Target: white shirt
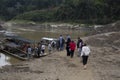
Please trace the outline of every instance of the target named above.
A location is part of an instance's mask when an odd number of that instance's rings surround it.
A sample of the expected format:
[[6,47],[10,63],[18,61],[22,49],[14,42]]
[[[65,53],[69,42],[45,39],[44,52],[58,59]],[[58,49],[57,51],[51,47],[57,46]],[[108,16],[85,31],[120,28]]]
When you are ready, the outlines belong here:
[[43,50],[45,50],[45,45],[42,45],[41,48]]
[[31,54],[32,53],[32,49],[30,48],[28,48],[28,54]]
[[82,42],[79,43],[79,48],[83,47],[82,46]]
[[48,50],[51,50],[52,49],[51,44],[48,44]]
[[63,39],[62,35],[59,39],[60,40],[60,44],[62,44]]
[[85,55],[86,56],[88,56],[90,53],[90,48],[88,46],[84,46],[82,47],[81,56]]

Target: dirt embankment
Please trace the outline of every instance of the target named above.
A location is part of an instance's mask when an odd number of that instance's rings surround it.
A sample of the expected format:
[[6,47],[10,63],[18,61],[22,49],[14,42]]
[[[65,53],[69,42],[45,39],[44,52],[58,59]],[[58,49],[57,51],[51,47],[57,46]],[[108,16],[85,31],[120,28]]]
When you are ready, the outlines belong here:
[[120,31],[120,21],[118,21],[113,23],[105,25],[104,25],[95,29],[97,33],[102,33],[113,32],[114,31],[115,32]]
[[106,33],[102,34],[89,37],[89,39],[85,41],[91,46],[92,53],[91,54],[91,62],[93,70],[94,70],[95,80],[120,80],[120,32],[108,32],[110,33]]

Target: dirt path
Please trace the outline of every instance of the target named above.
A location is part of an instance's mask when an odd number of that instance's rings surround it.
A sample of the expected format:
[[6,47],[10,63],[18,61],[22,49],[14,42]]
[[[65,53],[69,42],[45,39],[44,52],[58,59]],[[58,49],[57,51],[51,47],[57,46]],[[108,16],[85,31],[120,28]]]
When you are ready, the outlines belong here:
[[93,77],[92,69],[90,65],[87,66],[89,66],[87,70],[84,70],[81,61],[80,63],[80,58],[79,58],[75,55],[73,59],[69,58],[71,57],[66,57],[66,51],[59,51],[61,52],[56,52],[45,57],[32,60],[16,65],[13,65],[10,69],[10,67],[6,69],[4,69],[0,72],[0,76],[1,78],[0,80],[90,80],[94,80]]
[[[92,69],[90,65],[88,65],[88,69],[86,70],[83,69],[83,66],[80,58],[78,56],[77,58],[77,54],[76,56],[77,52],[76,50],[75,55],[73,59],[69,58],[71,57],[66,57],[66,51],[62,52],[58,52],[57,55],[61,57],[61,61],[62,63],[66,63],[65,67],[66,66],[69,68],[67,69],[66,70],[67,73],[65,74],[67,74],[65,78],[62,80],[94,80],[93,77]],[[70,67],[70,71],[69,69]]]

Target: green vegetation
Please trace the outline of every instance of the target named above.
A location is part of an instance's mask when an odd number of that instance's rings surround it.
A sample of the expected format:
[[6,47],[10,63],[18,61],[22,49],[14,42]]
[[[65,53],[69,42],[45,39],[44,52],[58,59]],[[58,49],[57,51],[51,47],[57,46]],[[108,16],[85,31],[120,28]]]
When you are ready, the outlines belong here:
[[39,22],[52,21],[54,20],[54,11],[56,10],[37,10],[35,11],[27,12],[23,14],[17,16],[12,19],[26,20],[28,20],[38,22],[39,20]]
[[0,0],[0,18],[4,20],[18,19],[19,20],[28,20],[38,22],[68,22],[85,23],[93,24],[97,23],[100,24],[104,24],[112,22],[119,20],[120,20],[120,4],[119,6],[120,0]]

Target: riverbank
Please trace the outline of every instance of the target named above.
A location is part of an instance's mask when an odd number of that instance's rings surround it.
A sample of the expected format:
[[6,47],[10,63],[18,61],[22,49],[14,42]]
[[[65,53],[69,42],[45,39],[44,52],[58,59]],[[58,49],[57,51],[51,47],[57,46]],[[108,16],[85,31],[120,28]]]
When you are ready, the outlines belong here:
[[[120,59],[119,61],[120,55],[119,57],[120,49],[120,37],[120,32],[108,32],[110,33],[106,33],[92,36],[81,38],[90,46],[91,52],[91,54],[89,58],[88,66],[87,70],[84,70],[81,62],[79,57],[78,59],[77,55],[75,55],[73,59],[70,58],[66,56],[66,51],[56,52],[45,57],[36,59],[33,59],[29,61],[19,63],[15,65],[11,66],[7,66],[0,70],[0,74],[1,80],[40,80],[79,80],[118,80],[120,79],[120,71],[119,73],[120,67]],[[76,52],[74,53],[77,53],[77,49]],[[112,35],[112,39],[111,37]]]
[[[81,61],[81,59],[75,55],[73,59],[70,58],[66,56],[66,52],[65,50],[60,52],[55,52],[47,56],[40,58],[36,58],[29,61],[25,61],[23,62],[17,63],[11,66],[6,66],[2,68],[4,69],[0,69],[0,74],[1,80],[120,80],[120,55],[120,30],[119,28],[120,24],[118,21],[117,23],[106,25],[108,27],[103,27],[95,28],[96,32],[95,35],[84,37],[82,37],[83,41],[84,41],[89,45],[91,50],[91,54],[89,58],[87,70],[84,70]],[[75,54],[77,54],[77,50],[76,48]]]

